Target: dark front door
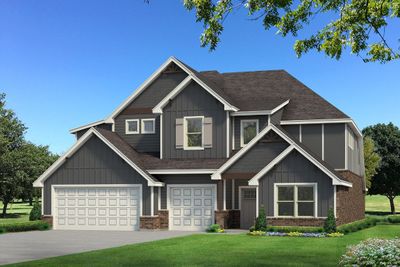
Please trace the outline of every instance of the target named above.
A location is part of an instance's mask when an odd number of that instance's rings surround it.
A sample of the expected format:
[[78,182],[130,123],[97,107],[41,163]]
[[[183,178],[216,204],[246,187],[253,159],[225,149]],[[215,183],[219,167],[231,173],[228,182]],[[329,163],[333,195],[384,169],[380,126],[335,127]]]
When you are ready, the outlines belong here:
[[256,189],[254,188],[241,188],[240,191],[240,224],[240,228],[243,229],[249,229],[250,227],[254,225],[256,216]]

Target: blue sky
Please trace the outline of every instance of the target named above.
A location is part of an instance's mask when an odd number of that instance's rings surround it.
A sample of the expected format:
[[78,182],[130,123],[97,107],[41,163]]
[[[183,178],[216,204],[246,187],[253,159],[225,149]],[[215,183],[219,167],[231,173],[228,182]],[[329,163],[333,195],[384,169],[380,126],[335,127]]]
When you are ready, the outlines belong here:
[[377,63],[365,64],[361,59],[346,52],[340,61],[332,60],[324,55],[313,52],[297,59],[292,48],[294,39],[277,37],[274,30],[265,32],[260,21],[251,21],[240,11],[226,21],[222,42],[216,52],[209,52],[207,48],[201,48],[198,41],[203,26],[195,21],[194,13],[184,10],[181,1],[152,1],[149,5],[140,0],[133,1],[129,0],[110,1],[90,0],[81,1],[75,0],[61,1],[57,0],[27,1],[1,0],[0,5],[0,90],[7,94],[8,107],[14,109],[21,120],[28,126],[27,139],[37,144],[49,145],[52,151],[59,153],[66,151],[74,141],[74,137],[68,133],[69,129],[106,117],[150,75],[153,71],[172,54],[198,70],[240,71],[285,69],[354,119],[360,128],[380,122],[393,122],[400,126],[399,89],[400,61],[382,65]]

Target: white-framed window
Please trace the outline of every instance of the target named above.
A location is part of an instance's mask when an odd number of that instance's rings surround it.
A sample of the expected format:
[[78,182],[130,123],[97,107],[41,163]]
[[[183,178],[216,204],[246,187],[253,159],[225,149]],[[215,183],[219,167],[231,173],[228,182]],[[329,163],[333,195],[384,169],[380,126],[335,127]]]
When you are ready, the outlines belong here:
[[259,120],[241,120],[240,126],[240,137],[241,147],[245,146],[245,145],[253,139],[259,132]]
[[317,217],[317,183],[274,183],[274,217]]
[[155,120],[154,118],[151,118],[147,119],[141,119],[141,133],[144,134],[154,134],[155,132]]
[[139,119],[127,119],[125,122],[125,133],[128,134],[139,134]]
[[187,150],[200,150],[204,149],[204,117],[202,116],[195,116],[191,117],[184,117],[184,149]]
[[348,132],[348,145],[353,151],[354,149],[354,144],[355,142],[354,137],[351,132]]

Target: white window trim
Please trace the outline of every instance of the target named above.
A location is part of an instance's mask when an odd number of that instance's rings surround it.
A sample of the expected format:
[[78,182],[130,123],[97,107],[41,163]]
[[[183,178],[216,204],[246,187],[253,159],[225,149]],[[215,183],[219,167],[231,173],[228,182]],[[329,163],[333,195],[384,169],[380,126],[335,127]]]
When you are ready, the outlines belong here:
[[[204,116],[187,116],[183,118],[184,122],[184,150],[204,150]],[[200,147],[189,147],[187,144],[188,141],[187,136],[187,119],[199,119],[200,117],[202,121],[201,125],[202,129],[202,146]]]
[[[274,183],[274,217],[281,218],[317,218],[318,216],[318,188],[317,183]],[[300,186],[313,186],[314,188],[314,216],[298,216],[297,195],[297,187],[299,187]],[[294,194],[295,195],[294,200],[294,216],[279,216],[278,213],[278,190],[277,190],[279,186],[293,186],[295,187]]]
[[348,135],[348,147],[352,150],[354,150],[355,143],[355,139],[351,132],[352,131],[347,131]]
[[257,119],[251,119],[247,120],[241,120],[240,123],[240,143],[241,147],[243,147],[247,144],[244,144],[243,135],[243,123],[248,122],[256,122],[256,137],[259,133],[259,120]]
[[[144,118],[146,119],[141,119],[141,134],[154,134],[155,132],[155,118]],[[145,131],[144,122],[146,122],[147,121],[152,121],[153,123],[153,130],[149,132],[147,132]]]
[[[129,135],[130,134],[139,134],[140,132],[139,133],[140,124],[139,119],[126,119],[125,122],[125,134]],[[129,131],[129,122],[133,122],[134,120],[137,124],[137,131]]]

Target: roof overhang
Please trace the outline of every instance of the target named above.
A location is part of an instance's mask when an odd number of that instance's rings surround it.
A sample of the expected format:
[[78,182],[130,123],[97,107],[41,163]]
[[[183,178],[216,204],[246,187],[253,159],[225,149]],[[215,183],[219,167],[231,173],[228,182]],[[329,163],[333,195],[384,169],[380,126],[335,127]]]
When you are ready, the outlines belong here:
[[98,121],[84,125],[81,126],[76,128],[70,129],[69,133],[74,134],[79,131],[84,130],[88,128],[94,127],[105,123],[107,122],[104,120],[100,120]]
[[212,174],[216,172],[218,170],[214,169],[155,169],[153,170],[146,170],[151,174],[161,175],[164,174]]
[[90,128],[72,147],[43,173],[38,179],[34,181],[33,186],[36,187],[43,187],[45,180],[51,176],[57,169],[61,167],[63,163],[83,146],[92,136],[96,136],[115,152],[117,154],[129,165],[136,171],[145,179],[148,181],[148,186],[164,186],[164,183],[157,181],[149,174],[138,166],[127,157],[110,142],[94,128]]
[[240,111],[232,112],[231,116],[248,116],[267,115],[272,115],[287,105],[290,101],[290,100],[291,99],[287,100],[273,109],[271,110],[263,110],[245,111]]
[[[348,182],[343,180],[339,177],[333,172],[327,168],[301,147],[288,136],[284,133],[278,128],[272,124],[271,124],[265,128],[245,146],[230,159],[224,164],[211,176],[212,180],[220,180],[222,179],[221,175],[256,144],[264,135],[271,131],[273,131],[277,134],[289,144],[289,147],[286,149],[251,179],[253,185],[258,185],[258,180],[260,178],[271,169],[285,157],[294,149],[295,149],[312,163],[316,166],[328,176],[332,179],[332,185],[340,185],[348,187],[352,187],[352,184]],[[254,179],[256,176],[258,179]]]

